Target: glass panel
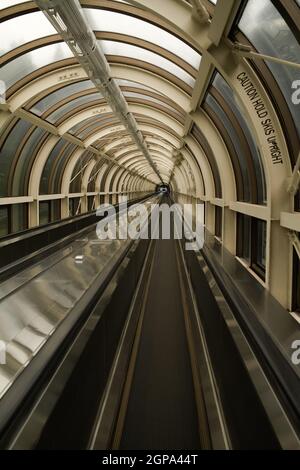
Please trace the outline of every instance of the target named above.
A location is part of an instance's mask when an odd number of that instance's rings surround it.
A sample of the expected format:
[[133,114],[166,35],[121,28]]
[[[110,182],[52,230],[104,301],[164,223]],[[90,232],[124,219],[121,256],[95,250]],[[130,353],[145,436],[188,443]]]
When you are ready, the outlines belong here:
[[41,11],[32,13],[13,18],[4,22],[0,23],[0,35],[1,39],[0,48],[0,56],[24,44],[39,38],[45,37],[51,35],[56,34],[56,30],[54,28]]
[[51,222],[56,222],[54,221],[60,220],[61,216],[61,201],[62,200],[59,199],[51,201]]
[[7,89],[26,76],[36,70],[42,67],[67,58],[73,57],[73,55],[66,44],[59,43],[46,46],[33,50],[10,62],[1,68],[1,73],[0,77],[5,83]]
[[40,186],[40,194],[49,194],[50,175],[54,164],[56,159],[66,144],[66,142],[64,139],[60,139],[51,152],[44,167],[41,179]]
[[123,92],[124,96],[130,98],[136,98],[141,99],[155,103],[156,103],[165,107],[169,109],[174,112],[178,112],[178,110],[169,105],[164,102],[157,99],[151,96],[145,95],[141,93],[129,92]]
[[6,206],[0,206],[0,237],[2,237],[8,235],[9,231],[9,220],[8,207]]
[[223,212],[221,207],[217,206],[215,206],[215,236],[219,238],[222,238],[222,226]]
[[161,68],[174,75],[186,83],[190,86],[193,87],[195,83],[195,79],[181,68],[172,62],[159,55],[155,53],[139,47],[130,44],[119,42],[103,40],[100,40],[101,45],[105,54],[108,55],[118,55],[144,61]]
[[138,88],[150,91],[154,91],[159,94],[161,94],[158,90],[151,88],[143,84],[138,83],[123,79],[115,79],[119,86],[124,87],[131,87]]
[[111,121],[111,117],[110,119],[100,119],[102,120],[94,123],[93,123],[81,132],[76,135],[79,139],[84,140],[85,140],[90,133],[91,131],[95,130],[96,133],[97,128],[98,128],[104,124],[109,122]]
[[28,205],[26,204],[13,204],[10,209],[11,211],[11,232],[14,233],[21,231],[26,230],[28,226],[27,224],[28,214],[27,215],[28,209]]
[[94,206],[95,198],[94,196],[88,196],[88,212],[90,212],[94,210]]
[[62,179],[65,168],[71,156],[77,147],[75,144],[70,144],[66,146],[63,152],[60,156],[52,165],[50,184],[48,184],[48,190],[50,194],[60,194],[61,192]]
[[70,198],[69,201],[69,213],[70,217],[73,217],[80,214],[80,208],[79,206],[80,202],[80,198],[78,197],[74,198]]
[[39,225],[45,225],[49,223],[51,219],[50,208],[50,201],[40,201],[39,204]]
[[71,180],[70,189],[70,193],[80,193],[81,191],[81,187],[83,171],[89,161],[93,158],[94,158],[94,154],[88,151],[87,150],[81,157],[75,166],[72,176]]
[[8,186],[9,176],[17,150],[25,135],[32,125],[22,120],[19,120],[10,133],[0,151],[0,197],[6,197],[10,195],[9,193]]
[[237,214],[237,219],[238,235],[237,239],[238,245],[237,253],[239,257],[245,260],[250,264],[250,255],[251,233],[251,217],[241,214]]
[[42,129],[36,128],[26,142],[21,152],[17,162],[13,177],[13,183],[12,196],[23,196],[28,194],[27,182],[28,178],[28,173],[33,163],[33,159],[35,155],[39,145],[41,141],[48,133]]
[[[287,24],[270,0],[249,0],[246,8],[239,24],[240,29],[259,52],[272,56],[298,63],[300,55],[300,45]],[[294,105],[291,97],[292,93],[292,83],[299,79],[299,74],[298,69],[268,61],[267,64],[279,85],[284,95],[298,131],[300,137],[300,107]]]
[[79,97],[68,103],[62,106],[58,109],[49,115],[46,120],[51,123],[53,124],[60,119],[67,113],[83,104],[87,104],[87,103],[95,101],[99,101],[103,98],[99,91],[86,96]]
[[255,239],[254,240],[255,245],[254,250],[253,263],[257,265],[260,268],[265,271],[266,265],[266,235],[267,225],[265,221],[255,219],[254,232]]
[[255,138],[252,134],[252,131],[248,125],[246,117],[244,115],[243,109],[240,105],[237,96],[218,72],[213,82],[213,86],[219,91],[230,107],[238,120],[246,138],[251,151],[251,153],[254,165],[257,183],[258,200],[258,204],[266,204],[266,186],[264,170],[259,150],[256,144]]
[[201,57],[196,51],[184,42],[161,28],[147,22],[131,16],[105,10],[93,9],[83,9],[86,15],[92,28],[99,31],[114,32],[127,35],[146,40],[166,49],[184,60],[198,70],[200,65]]
[[33,113],[40,116],[46,111],[60,101],[67,98],[72,95],[79,92],[94,88],[93,83],[89,80],[85,80],[85,81],[74,83],[70,85],[64,87],[50,94],[35,104],[30,110]]
[[236,152],[239,162],[243,178],[243,182],[244,196],[243,200],[249,203],[250,199],[250,186],[248,170],[246,159],[244,155],[243,149],[240,143],[239,137],[229,119],[226,114],[221,107],[213,97],[208,93],[205,102],[209,105],[218,116],[222,123],[225,127],[228,133]]

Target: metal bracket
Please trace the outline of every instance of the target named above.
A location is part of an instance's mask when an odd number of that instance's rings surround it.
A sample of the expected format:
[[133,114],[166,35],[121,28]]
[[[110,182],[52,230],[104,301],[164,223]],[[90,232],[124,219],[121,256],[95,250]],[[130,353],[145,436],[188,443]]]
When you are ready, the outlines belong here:
[[229,39],[227,37],[225,41],[229,47],[232,51],[234,53],[239,56],[246,58],[262,60],[278,63],[282,65],[300,69],[300,63],[298,63],[283,59],[277,57],[259,53],[253,50],[250,46],[237,42],[233,42]]
[[297,232],[293,231],[289,231],[289,236],[290,240],[292,243],[299,258],[300,260],[300,242],[299,238],[297,234]]
[[294,168],[293,173],[291,178],[289,178],[289,182],[287,190],[290,194],[295,195],[299,189],[300,179],[300,151],[299,153],[296,164]]

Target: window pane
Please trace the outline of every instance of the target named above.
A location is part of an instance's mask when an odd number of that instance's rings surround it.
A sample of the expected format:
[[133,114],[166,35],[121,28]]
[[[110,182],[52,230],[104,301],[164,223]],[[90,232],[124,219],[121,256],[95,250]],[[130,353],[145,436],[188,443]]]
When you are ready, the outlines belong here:
[[253,263],[255,264],[264,271],[266,267],[266,235],[267,225],[265,221],[257,220],[256,218],[254,226],[254,232],[255,241],[254,239],[255,247],[254,245]]
[[13,179],[12,186],[13,184],[12,193],[13,196],[23,196],[28,194],[28,189],[27,185],[28,181],[29,173],[31,167],[39,145],[43,139],[48,133],[42,129],[36,128],[26,142],[19,156],[15,169],[13,176]]
[[252,134],[252,131],[248,125],[247,119],[244,115],[243,110],[239,103],[237,95],[232,90],[227,83],[219,73],[217,73],[212,85],[219,91],[230,107],[238,120],[249,145],[254,166],[257,183],[258,204],[266,204],[266,186],[264,170],[259,150],[256,144],[255,138]]
[[25,135],[32,125],[22,120],[19,120],[10,133],[7,138],[4,144],[0,150],[0,197],[5,197],[10,196],[8,189],[8,184],[9,176],[12,166],[17,150]]
[[123,91],[124,96],[128,98],[136,98],[141,99],[155,103],[165,107],[169,109],[174,112],[178,112],[178,110],[169,105],[162,101],[161,101],[158,99],[151,96],[145,95],[141,93],[133,92],[129,92],[125,91],[124,93]]
[[155,44],[166,49],[184,60],[198,70],[201,58],[200,54],[184,42],[168,32],[150,23],[131,16],[105,10],[93,9],[83,9],[86,15],[92,28],[98,31],[114,32],[136,37]]
[[[78,147],[74,144],[68,144],[65,148],[63,152],[60,157],[56,159],[52,165],[51,176],[50,181],[48,184],[48,190],[49,194],[60,194],[61,192],[62,180],[65,168],[68,162],[70,157],[76,149]],[[58,219],[53,219],[56,220]]]
[[56,30],[54,28],[42,12],[33,12],[35,13],[26,14],[0,23],[0,35],[1,39],[0,46],[0,56],[24,44],[39,38],[45,37],[51,35],[56,34]]
[[60,101],[74,94],[94,87],[93,83],[89,80],[85,80],[85,81],[74,83],[70,85],[64,87],[50,94],[41,100],[33,106],[30,110],[33,113],[40,116],[46,111]]
[[59,185],[60,179],[62,175],[58,172],[63,170],[62,168],[67,162],[70,155],[77,146],[73,144],[69,144],[62,137],[55,146],[51,152],[44,167],[41,179],[40,186],[40,194],[60,194],[60,189]]
[[221,107],[213,97],[208,93],[205,102],[209,105],[222,122],[225,127],[235,149],[236,154],[239,160],[239,163],[243,179],[243,188],[244,192],[243,197],[243,201],[248,202],[251,200],[250,189],[249,175],[248,170],[247,161],[242,148],[239,137],[231,122],[226,114]]
[[51,123],[53,124],[60,119],[66,114],[70,112],[71,110],[76,108],[84,104],[95,101],[99,101],[103,98],[102,97],[101,93],[97,92],[86,96],[79,97],[68,103],[62,106],[58,109],[49,115],[46,120]]
[[61,216],[61,200],[59,199],[57,200],[55,200],[51,201],[51,222],[56,222],[54,221],[60,220]]
[[150,91],[155,91],[156,93],[160,93],[159,90],[153,89],[143,84],[138,83],[123,79],[115,79],[119,86],[124,87],[129,87],[138,88]]
[[219,238],[222,238],[222,221],[223,217],[222,208],[218,206],[215,206],[215,236]]
[[77,198],[70,198],[69,201],[69,213],[70,217],[73,217],[80,214],[80,206],[79,208],[80,202],[80,198],[76,197]]
[[42,67],[67,58],[73,57],[73,55],[66,44],[59,43],[46,46],[34,50],[25,54],[2,67],[0,77],[5,83],[7,89],[26,76],[36,70]]
[[27,211],[28,213],[28,205],[26,204],[13,204],[10,209],[11,211],[11,232],[14,233],[25,230],[28,228],[28,221],[27,223],[28,216]]
[[237,241],[238,245],[237,249],[237,253],[239,257],[247,261],[248,264],[250,264],[250,255],[251,233],[251,217],[241,214],[237,214],[237,228],[238,232]]
[[50,205],[49,201],[40,201],[39,204],[39,223],[40,225],[44,225],[49,223],[51,218],[50,209]]
[[119,42],[103,40],[100,40],[101,45],[105,54],[108,55],[116,55],[128,57],[147,62],[163,69],[174,75],[186,83],[190,86],[193,87],[195,83],[195,79],[181,68],[172,62],[157,54],[151,51],[130,44]]
[[0,237],[2,237],[9,234],[9,224],[8,211],[8,207],[6,206],[0,206]]
[[[259,52],[272,56],[298,63],[300,55],[300,45],[284,19],[270,0],[249,0],[246,8],[239,24],[240,29]],[[280,87],[288,105],[300,137],[300,107],[294,105],[291,98],[292,92],[292,82],[299,79],[299,73],[296,68],[272,62],[266,62],[274,76]]]

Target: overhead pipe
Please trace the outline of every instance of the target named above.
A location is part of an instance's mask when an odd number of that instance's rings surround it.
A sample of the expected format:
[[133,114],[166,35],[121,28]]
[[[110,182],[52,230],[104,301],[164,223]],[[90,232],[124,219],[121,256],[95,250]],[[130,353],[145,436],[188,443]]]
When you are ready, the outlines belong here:
[[36,3],[43,12],[59,34],[60,34],[86,72],[90,79],[103,95],[113,110],[118,116],[129,132],[151,167],[162,183],[162,178],[153,162],[148,148],[138,129],[137,123],[133,115],[130,111],[126,100],[116,80],[111,77],[111,72],[109,64],[102,49],[85,17],[81,6],[78,0],[36,0]]

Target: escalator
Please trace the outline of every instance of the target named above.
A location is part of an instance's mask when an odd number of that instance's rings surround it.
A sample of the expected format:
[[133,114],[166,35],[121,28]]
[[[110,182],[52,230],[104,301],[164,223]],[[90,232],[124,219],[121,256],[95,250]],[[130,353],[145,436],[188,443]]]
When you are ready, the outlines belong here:
[[177,261],[176,244],[175,240],[160,240],[155,243],[151,272],[147,291],[133,350],[114,439],[113,447],[124,450],[133,449],[198,449],[201,444],[200,433],[207,432],[207,429],[200,429],[198,415],[191,363],[184,319],[184,300],[181,291],[181,284]]
[[[93,298],[81,313],[80,320],[65,337],[47,364],[44,375],[20,404],[21,413],[15,413],[0,442],[3,448],[48,450],[67,449],[158,450],[261,449],[300,448],[296,412],[291,413],[277,395],[275,385],[275,371],[265,371],[261,357],[254,349],[246,330],[242,328],[223,294],[201,252],[185,251],[184,240],[177,240],[174,236],[170,239],[134,240],[122,249],[122,256],[113,260],[113,268],[94,290]],[[11,400],[15,399],[14,387],[11,387]]]

